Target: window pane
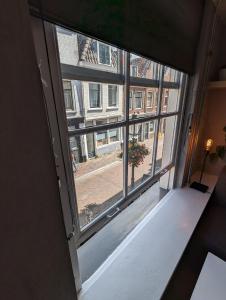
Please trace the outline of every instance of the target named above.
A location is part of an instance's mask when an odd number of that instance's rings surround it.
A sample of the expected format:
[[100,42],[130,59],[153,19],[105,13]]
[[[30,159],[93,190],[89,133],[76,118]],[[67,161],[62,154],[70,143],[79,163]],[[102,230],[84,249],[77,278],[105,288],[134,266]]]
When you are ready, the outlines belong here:
[[164,69],[164,76],[163,80],[167,82],[179,82],[180,80],[181,74],[182,74],[181,72],[169,67],[165,66]]
[[164,88],[162,92],[161,113],[168,113],[176,111],[178,111],[179,107],[180,99],[180,89],[172,89]]
[[110,50],[111,52],[110,46],[107,45],[102,43],[98,42],[99,47],[98,51],[99,49],[99,61],[101,64],[105,64],[110,65]]
[[129,189],[131,190],[145,181],[146,179],[151,177],[152,171],[152,165],[153,149],[154,137],[155,125],[154,121],[149,122],[134,124],[129,127],[129,145],[128,160],[129,164],[128,169],[128,181]]
[[95,126],[97,120],[102,120],[101,124],[112,123],[123,120],[124,118],[124,87],[121,85],[111,85],[103,83],[98,83],[75,80],[67,80],[70,84],[74,94],[70,93],[70,97],[72,97],[73,109],[68,109],[65,102],[66,110],[66,114],[68,121],[69,130],[74,130],[77,128],[81,128],[91,126]]
[[130,54],[130,76],[134,77],[145,78],[149,79],[158,80],[159,78],[159,64],[150,60],[147,59],[134,54]]
[[105,71],[115,73],[120,73],[123,68],[119,66],[122,62],[123,51],[122,51],[117,48],[107,44],[98,41],[94,39],[78,33],[57,26],[56,28],[59,52],[60,56],[60,60],[61,64],[81,67],[95,69],[101,71]]
[[110,142],[106,144],[102,144],[102,147],[98,147],[98,143],[105,138],[105,133],[99,131],[75,137],[78,146],[76,152],[71,147],[72,155],[72,160],[75,184],[79,215],[80,226],[83,227],[94,219],[100,214],[110,207],[123,197],[123,177],[122,148],[122,128],[118,128],[116,129],[111,129],[111,132],[107,133]]
[[157,111],[157,110],[158,88],[138,87],[132,86],[134,87],[130,87],[130,101],[129,105],[130,111],[129,109],[130,118],[143,117],[149,115],[155,115]]
[[174,148],[175,134],[177,120],[177,116],[170,116],[172,117],[162,118],[160,121],[159,127],[158,138],[157,152],[156,161],[155,172],[160,171],[158,170],[162,169],[171,163],[173,156],[172,158]]

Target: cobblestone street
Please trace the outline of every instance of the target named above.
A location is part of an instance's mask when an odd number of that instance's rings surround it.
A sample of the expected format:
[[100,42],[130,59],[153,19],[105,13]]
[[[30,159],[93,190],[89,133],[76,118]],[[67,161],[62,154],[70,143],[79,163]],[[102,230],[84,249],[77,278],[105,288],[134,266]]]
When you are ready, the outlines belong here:
[[[91,204],[100,205],[107,201],[105,208],[111,206],[115,201],[119,200],[122,194],[123,184],[123,160],[119,156],[120,152],[113,152],[115,153],[108,154],[101,157],[92,159],[86,162],[80,164],[77,170],[74,175],[75,179],[76,191],[78,203],[78,209],[80,213],[86,206]],[[153,139],[144,141],[149,150],[149,154],[145,158],[143,163],[137,168],[135,168],[135,181],[141,180],[144,174],[148,176],[151,170],[152,155],[153,147]],[[129,186],[131,181],[131,168],[129,165],[128,174]],[[161,159],[162,147],[158,147],[158,152],[157,157]],[[160,140],[161,145],[163,145],[163,139]],[[118,199],[114,199],[116,194],[118,196]]]

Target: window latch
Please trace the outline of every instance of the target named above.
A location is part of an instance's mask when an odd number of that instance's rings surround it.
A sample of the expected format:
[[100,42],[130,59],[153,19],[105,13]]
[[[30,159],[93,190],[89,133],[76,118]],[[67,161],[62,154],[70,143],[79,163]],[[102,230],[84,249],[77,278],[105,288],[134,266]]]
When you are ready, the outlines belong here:
[[120,209],[121,208],[117,207],[115,212],[111,214],[109,214],[108,213],[107,218],[111,218],[117,214],[120,210]]

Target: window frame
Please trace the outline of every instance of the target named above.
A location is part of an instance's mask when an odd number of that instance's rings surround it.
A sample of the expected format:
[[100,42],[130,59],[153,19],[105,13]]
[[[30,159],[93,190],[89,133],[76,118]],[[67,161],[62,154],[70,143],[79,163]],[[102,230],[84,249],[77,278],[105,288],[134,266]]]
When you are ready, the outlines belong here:
[[64,88],[64,84],[63,83],[64,98],[65,100],[65,90],[67,90],[67,91],[70,90],[71,94],[71,102],[72,100],[71,104],[72,104],[71,108],[67,108],[66,105],[66,99],[65,102],[65,108],[67,112],[76,112],[74,97],[73,88],[72,89],[72,84],[71,80],[64,79],[63,82],[66,82],[70,84],[70,89],[66,89]]
[[[143,78],[135,78],[130,76],[130,52],[125,52],[124,66],[125,74],[119,74],[111,73],[98,70],[90,70],[86,68],[62,65],[60,66],[57,41],[57,35],[55,25],[44,22],[46,33],[46,43],[53,43],[54,45],[51,55],[53,55],[53,59],[51,59],[50,64],[55,64],[54,68],[56,74],[54,74],[55,78],[64,78],[72,80],[79,80],[94,83],[98,83],[119,84],[124,85],[125,89],[124,96],[125,100],[125,119],[116,122],[99,125],[94,125],[89,127],[79,128],[67,132],[66,119],[64,115],[59,123],[60,127],[62,123],[62,130],[67,137],[76,135],[78,136],[102,130],[108,130],[118,128],[122,128],[123,135],[126,142],[123,143],[123,149],[126,154],[128,150],[129,125],[133,124],[149,122],[153,120],[155,122],[153,154],[153,164],[156,156],[157,146],[157,134],[160,121],[163,117],[178,115],[177,128],[177,133],[175,141],[172,159],[169,165],[155,174],[153,173],[151,178],[146,180],[132,191],[128,191],[128,159],[127,155],[123,160],[124,171],[123,180],[124,189],[123,198],[107,209],[87,225],[82,228],[76,226],[77,237],[75,245],[79,245],[85,241],[108,222],[113,218],[107,216],[113,214],[119,207],[119,210],[123,209],[136,199],[138,195],[152,185],[171,168],[175,165],[177,148],[181,125],[187,79],[186,73],[180,83],[170,82],[163,82],[163,74],[164,65],[156,64],[156,69],[158,69],[158,80]],[[134,86],[139,87],[145,87],[158,88],[157,98],[157,110],[156,115],[150,115],[139,117],[135,119],[130,119],[129,95],[130,87]],[[179,88],[181,84],[181,99],[178,111],[164,114],[161,113],[161,96],[163,88]],[[67,183],[70,187],[72,200],[76,202],[76,193],[72,176],[69,173],[70,179]],[[62,106],[62,97],[58,97],[58,106]],[[74,208],[78,219],[77,203]],[[71,163],[71,156],[67,155],[66,159]],[[68,173],[72,172],[72,167],[65,171]],[[66,146],[61,141],[63,149]],[[56,61],[53,60],[56,56]],[[101,105],[102,107],[102,98]]]
[[[108,84],[108,107],[106,108],[118,108],[119,100],[119,92],[118,85],[112,84]],[[116,87],[116,97],[115,101],[116,99],[115,103],[116,101],[115,105],[109,105],[109,87]]]
[[[111,46],[105,43],[98,41],[97,42],[97,47],[98,59],[98,63],[102,65],[110,66],[112,65],[111,62],[112,59],[111,54],[112,56],[111,51]],[[109,51],[109,64],[100,62],[100,44],[106,47],[108,47]]]
[[[89,88],[88,92],[89,98],[89,110],[102,110],[102,87],[101,83],[97,82],[89,82],[88,84]],[[90,99],[91,101],[90,92],[90,85],[98,85],[99,87],[99,100],[100,106],[98,107],[91,107],[91,103]]]

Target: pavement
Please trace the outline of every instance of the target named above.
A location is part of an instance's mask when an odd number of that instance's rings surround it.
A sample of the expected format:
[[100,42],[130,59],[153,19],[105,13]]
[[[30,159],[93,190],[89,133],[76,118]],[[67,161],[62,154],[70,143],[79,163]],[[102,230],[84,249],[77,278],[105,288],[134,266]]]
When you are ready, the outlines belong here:
[[[120,152],[115,152],[92,159],[86,162],[79,164],[78,168],[74,174],[78,208],[80,216],[80,222],[84,225],[89,222],[97,215],[110,206],[122,197],[123,185],[123,161],[119,156]],[[150,175],[153,149],[153,139],[150,139],[143,142],[148,148],[150,152],[144,159],[144,162],[137,168],[135,168],[135,180],[136,184],[140,183],[144,175]],[[159,144],[157,158],[161,158],[163,143],[163,138],[160,138]],[[128,181],[129,187],[131,182],[131,165],[128,168]]]

